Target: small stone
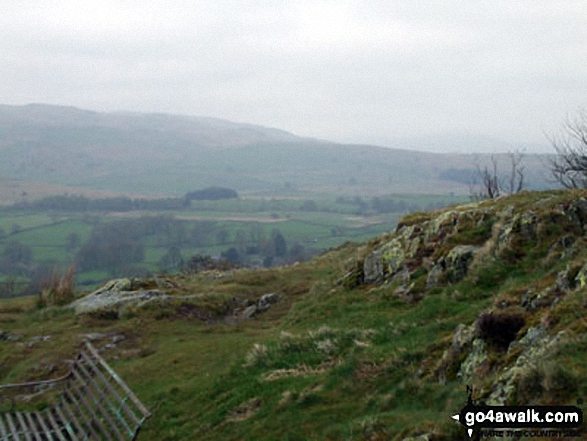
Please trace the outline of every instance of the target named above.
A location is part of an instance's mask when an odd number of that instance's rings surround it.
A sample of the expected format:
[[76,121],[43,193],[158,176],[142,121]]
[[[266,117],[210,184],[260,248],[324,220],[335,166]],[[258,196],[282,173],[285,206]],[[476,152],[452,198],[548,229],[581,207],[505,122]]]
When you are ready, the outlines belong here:
[[101,333],[89,333],[87,334],[79,334],[79,337],[85,340],[87,340],[91,342],[105,338],[108,335]]
[[262,309],[267,309],[271,306],[270,305],[275,303],[279,301],[279,296],[275,293],[268,293],[263,295],[260,299],[258,303],[258,307]]
[[251,318],[257,313],[258,309],[256,305],[253,305],[249,306],[243,311],[241,315],[241,319],[245,320]]
[[0,341],[17,341],[21,339],[22,337],[23,336],[16,335],[11,333],[7,331],[0,331]]
[[112,344],[116,345],[117,344],[120,342],[125,340],[126,339],[125,336],[121,335],[116,335],[112,337]]

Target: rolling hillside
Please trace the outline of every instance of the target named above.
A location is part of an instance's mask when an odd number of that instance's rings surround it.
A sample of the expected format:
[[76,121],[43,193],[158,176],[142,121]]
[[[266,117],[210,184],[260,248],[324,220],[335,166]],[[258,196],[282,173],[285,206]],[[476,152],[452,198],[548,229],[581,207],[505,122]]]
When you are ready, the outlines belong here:
[[[70,186],[139,194],[179,195],[193,189],[213,185],[229,187],[242,192],[266,192],[303,191],[369,195],[396,193],[468,193],[468,178],[476,163],[486,164],[487,158],[458,154],[436,154],[389,148],[361,145],[344,145],[301,137],[279,130],[209,118],[157,114],[103,113],[72,108],[36,104],[24,106],[0,106],[0,177]],[[526,159],[526,181],[529,188],[540,189],[549,185],[545,180],[544,157],[529,154]],[[507,170],[506,158],[501,158],[503,170]]]

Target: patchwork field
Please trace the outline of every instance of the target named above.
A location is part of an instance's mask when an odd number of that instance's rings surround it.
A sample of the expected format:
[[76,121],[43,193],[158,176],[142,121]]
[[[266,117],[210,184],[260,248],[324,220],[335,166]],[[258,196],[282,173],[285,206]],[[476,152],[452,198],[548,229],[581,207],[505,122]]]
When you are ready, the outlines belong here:
[[[6,248],[17,243],[30,252],[31,256],[11,271],[5,267],[0,276],[1,280],[16,280],[24,286],[35,274],[33,267],[41,267],[45,273],[52,268],[63,269],[72,264],[77,264],[77,282],[89,289],[107,278],[120,274],[142,276],[180,269],[163,265],[162,261],[171,248],[177,249],[179,258],[185,263],[193,255],[208,255],[218,257],[231,248],[237,249],[244,265],[264,266],[263,259],[276,253],[269,249],[271,238],[278,233],[284,237],[286,249],[277,262],[285,262],[304,259],[347,242],[362,242],[378,234],[392,230],[402,213],[446,205],[466,200],[466,196],[446,195],[389,195],[376,199],[390,203],[389,212],[382,213],[374,198],[321,194],[299,193],[269,196],[252,195],[230,200],[208,201],[193,201],[190,207],[180,210],[150,210],[115,212],[69,212],[65,210],[6,209],[0,210],[0,255],[7,259],[9,254],[16,254],[16,260],[22,257]],[[108,229],[108,225],[123,226],[132,230],[134,225],[145,222],[156,223],[134,240],[142,246],[143,258],[126,261],[117,261],[119,268],[96,267],[86,268],[80,264],[79,254],[84,245],[90,243],[96,229]]]

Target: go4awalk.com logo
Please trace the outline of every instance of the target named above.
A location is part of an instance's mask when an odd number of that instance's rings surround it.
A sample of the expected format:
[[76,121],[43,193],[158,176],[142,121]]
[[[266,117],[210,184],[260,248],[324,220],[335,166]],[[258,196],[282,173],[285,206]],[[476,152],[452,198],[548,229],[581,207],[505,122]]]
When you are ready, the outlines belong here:
[[468,387],[468,402],[458,414],[451,417],[465,427],[470,438],[475,434],[491,436],[504,436],[547,437],[569,437],[580,436],[578,430],[583,422],[583,413],[581,409],[575,406],[491,406],[474,404],[472,397],[472,388]]

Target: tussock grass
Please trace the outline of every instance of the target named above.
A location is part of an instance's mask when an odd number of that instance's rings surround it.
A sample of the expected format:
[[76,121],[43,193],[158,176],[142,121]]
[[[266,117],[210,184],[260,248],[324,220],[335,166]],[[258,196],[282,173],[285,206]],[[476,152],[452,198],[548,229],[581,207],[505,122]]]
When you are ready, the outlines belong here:
[[55,269],[47,279],[42,284],[38,299],[38,307],[55,306],[62,306],[74,300],[75,296],[75,266],[71,265],[63,274],[59,270]]

